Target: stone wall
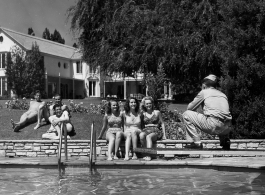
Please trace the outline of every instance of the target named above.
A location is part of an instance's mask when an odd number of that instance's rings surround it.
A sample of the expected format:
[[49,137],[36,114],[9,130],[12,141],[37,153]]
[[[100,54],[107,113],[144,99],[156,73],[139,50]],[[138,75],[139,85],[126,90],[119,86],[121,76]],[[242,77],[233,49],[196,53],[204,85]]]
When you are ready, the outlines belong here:
[[[57,156],[58,150],[58,145],[59,141],[49,140],[0,140],[0,156],[5,157],[52,157]],[[69,140],[67,146],[68,144],[68,156],[88,156],[90,151],[90,140]],[[244,149],[265,150],[265,140],[231,140],[231,149]],[[158,141],[156,147],[161,148],[181,148],[190,142],[182,140],[165,140],[163,141]],[[106,156],[107,150],[107,144],[105,140],[97,140],[97,147],[96,151],[98,156]],[[220,148],[218,140],[202,140],[204,148]],[[63,143],[62,156],[64,155],[64,145]]]

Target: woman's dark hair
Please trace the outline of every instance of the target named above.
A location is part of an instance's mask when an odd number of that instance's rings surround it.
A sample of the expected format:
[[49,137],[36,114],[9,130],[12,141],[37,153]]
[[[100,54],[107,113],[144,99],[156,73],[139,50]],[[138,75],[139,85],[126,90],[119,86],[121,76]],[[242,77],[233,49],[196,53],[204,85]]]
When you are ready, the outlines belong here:
[[135,111],[138,112],[139,111],[139,107],[140,107],[139,103],[137,99],[133,97],[129,97],[126,101],[124,107],[125,113],[128,114],[130,110],[130,104],[129,106],[130,100],[134,99],[136,103],[136,106]]
[[148,96],[149,97],[144,97],[142,101],[142,104],[141,108],[145,113],[147,110],[145,106],[145,100],[150,100],[152,103],[152,108],[154,111],[154,103],[153,98]]
[[202,83],[206,85],[208,87],[212,87],[216,88],[217,86],[217,82],[215,81],[213,81],[209,79],[203,79]]
[[107,114],[111,114],[111,102],[116,102],[117,104],[118,110],[120,110],[119,105],[119,103],[115,100],[111,100],[107,103],[106,108],[106,112]]

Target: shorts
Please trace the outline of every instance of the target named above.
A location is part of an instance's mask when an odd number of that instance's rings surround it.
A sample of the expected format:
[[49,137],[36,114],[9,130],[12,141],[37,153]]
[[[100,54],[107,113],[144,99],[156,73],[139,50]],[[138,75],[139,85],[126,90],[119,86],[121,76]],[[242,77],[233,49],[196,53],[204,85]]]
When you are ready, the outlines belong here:
[[140,129],[136,128],[129,128],[125,130],[125,133],[132,133],[136,132],[136,134],[140,134],[142,131]]
[[146,135],[148,135],[152,133],[155,133],[157,135],[157,139],[159,140],[162,139],[163,134],[162,133],[162,132],[159,128],[154,126],[149,126],[151,127],[147,127],[143,129],[143,133],[144,131]]
[[107,132],[107,133],[111,133],[116,134],[118,132],[122,132],[122,129],[120,128],[109,128]]

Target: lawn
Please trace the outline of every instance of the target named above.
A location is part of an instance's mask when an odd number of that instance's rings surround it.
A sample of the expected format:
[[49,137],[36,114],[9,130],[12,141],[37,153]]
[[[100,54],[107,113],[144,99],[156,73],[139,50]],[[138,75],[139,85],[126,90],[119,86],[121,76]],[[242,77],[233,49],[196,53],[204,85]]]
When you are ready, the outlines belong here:
[[[43,133],[44,133],[49,129],[50,125],[43,124],[37,131],[33,129],[36,124],[32,124],[20,130],[20,132],[13,132],[12,127],[11,129],[10,119],[13,119],[15,122],[19,120],[20,116],[26,111],[22,110],[13,110],[15,109],[10,110],[5,108],[5,104],[6,100],[0,100],[0,139],[3,140],[40,140]],[[91,114],[71,113],[72,117],[71,120],[74,125],[77,134],[70,139],[79,140],[84,140],[89,139],[90,135],[90,130],[92,121],[94,121],[95,127],[98,135],[102,127],[102,122],[103,116],[101,115]],[[89,98],[87,99],[77,99],[73,101],[76,103],[84,102],[83,103],[84,106],[88,105],[92,103],[97,105],[101,102],[101,98]],[[180,111],[186,110],[187,104],[170,104],[168,109],[173,110],[177,109]],[[67,100],[63,100],[64,103],[69,105],[69,102]],[[44,101],[50,101],[49,99]]]

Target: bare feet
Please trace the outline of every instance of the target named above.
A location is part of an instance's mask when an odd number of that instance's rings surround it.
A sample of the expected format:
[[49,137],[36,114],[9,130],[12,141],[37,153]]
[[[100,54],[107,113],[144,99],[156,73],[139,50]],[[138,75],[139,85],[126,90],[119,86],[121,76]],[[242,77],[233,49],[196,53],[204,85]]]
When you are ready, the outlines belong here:
[[145,161],[151,161],[151,157],[149,156],[147,156],[143,158]]
[[127,161],[129,160],[129,157],[125,157],[124,160]]
[[38,122],[37,124],[34,128],[34,130],[36,130],[41,126]]
[[118,160],[119,158],[116,156],[114,156],[114,160]]
[[113,160],[112,157],[108,157],[107,159],[108,161],[112,161]]
[[132,158],[132,160],[137,160],[138,159],[136,155],[135,154]]

